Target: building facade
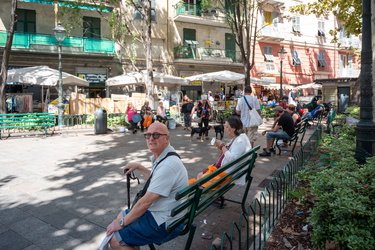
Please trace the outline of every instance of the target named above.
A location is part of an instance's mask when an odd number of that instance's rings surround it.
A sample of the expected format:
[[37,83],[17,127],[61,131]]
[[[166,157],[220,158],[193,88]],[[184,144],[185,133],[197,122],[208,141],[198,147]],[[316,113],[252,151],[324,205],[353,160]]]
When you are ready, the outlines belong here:
[[[332,43],[333,37],[328,32],[340,25],[332,14],[326,16],[304,15],[288,11],[291,6],[309,2],[304,0],[285,1],[281,0],[259,0],[257,41],[255,45],[255,64],[251,71],[251,76],[276,83],[280,83],[280,58],[278,53],[283,46],[286,53],[283,60],[282,83],[297,85],[311,83],[317,79],[351,78],[359,76],[358,52],[361,43],[357,37],[347,37],[344,33],[340,33],[337,41]],[[201,0],[154,0],[152,4],[152,58],[154,71],[185,77],[197,74],[226,70],[243,73],[243,66],[240,52],[231,30],[226,26],[224,14],[217,4],[207,9],[202,9]],[[111,6],[105,1],[100,1],[106,5],[102,16],[96,11],[95,6],[89,5],[82,6],[83,14],[63,44],[63,71],[83,77],[90,82],[90,88],[85,90],[88,96],[105,95],[104,80],[125,72],[135,71],[127,50],[132,42],[132,37],[128,36],[122,46],[116,43],[108,22],[104,19],[110,16],[116,6]],[[18,18],[9,67],[19,67],[45,65],[58,69],[57,46],[52,30],[60,19],[63,22],[67,16],[61,14],[68,12],[69,6],[66,1],[38,0],[19,0],[17,12]],[[0,51],[4,48],[10,17],[10,0],[0,0]],[[183,87],[183,92],[189,92],[193,98],[201,93],[220,88],[220,84],[212,83],[206,86],[192,85]],[[135,66],[139,69],[145,69],[146,62],[143,45],[139,42],[134,45],[135,57]],[[139,28],[141,18],[136,8],[129,8],[127,13],[131,16],[135,24]],[[133,91],[142,91],[140,88]]]

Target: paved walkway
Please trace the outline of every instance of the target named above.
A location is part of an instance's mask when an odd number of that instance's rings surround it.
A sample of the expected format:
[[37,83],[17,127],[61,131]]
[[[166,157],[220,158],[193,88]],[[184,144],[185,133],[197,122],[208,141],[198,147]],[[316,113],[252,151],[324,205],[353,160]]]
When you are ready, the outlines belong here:
[[[49,249],[97,249],[105,234],[105,228],[115,217],[120,210],[127,206],[126,178],[122,174],[122,168],[128,161],[138,161],[150,167],[149,159],[151,155],[147,148],[142,133],[137,134],[114,132],[102,135],[95,135],[92,131],[84,133],[64,133],[45,138],[39,136],[13,137],[0,141],[0,249]],[[209,249],[211,243],[225,231],[230,231],[231,221],[238,220],[240,208],[238,204],[228,203],[223,210],[212,205],[196,219],[197,228],[192,249]],[[203,142],[189,140],[190,135],[180,126],[170,131],[172,144],[180,155],[189,173],[189,178],[193,178],[207,166],[214,163],[218,156],[218,150],[209,144],[210,140]],[[253,180],[248,199],[250,203],[286,164],[292,154],[288,153],[280,156],[258,157],[253,173]],[[156,248],[161,249],[182,249],[187,237],[182,236]],[[131,193],[132,197],[141,189],[145,181],[142,177],[140,186],[133,180]],[[230,197],[241,197],[241,186],[231,190]],[[261,135],[257,142],[265,148],[265,138]],[[261,131],[272,124],[271,120],[260,127]],[[210,137],[214,137],[214,131],[210,131]],[[230,139],[225,134],[224,142]],[[308,130],[307,139],[313,129]]]

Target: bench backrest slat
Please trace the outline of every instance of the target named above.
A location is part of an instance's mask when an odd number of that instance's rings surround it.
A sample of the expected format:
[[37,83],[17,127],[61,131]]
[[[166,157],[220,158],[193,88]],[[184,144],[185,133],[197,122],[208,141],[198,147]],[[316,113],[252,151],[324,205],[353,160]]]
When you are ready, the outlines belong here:
[[[171,223],[168,227],[169,233],[183,223],[185,225],[184,229],[181,233],[181,235],[186,234],[190,229],[195,217],[202,212],[218,198],[226,193],[234,186],[236,181],[243,176],[246,175],[246,180],[247,182],[252,179],[250,175],[257,155],[255,152],[261,146],[257,146],[231,162],[223,166],[193,183],[176,194],[176,200],[183,200],[181,204],[176,207],[172,210],[171,215],[173,217],[188,210],[182,217]],[[215,181],[206,187],[201,186],[210,180],[224,172],[226,172],[226,175]],[[226,171],[230,168],[237,164],[239,165],[227,172]],[[216,190],[212,189],[216,188]]]

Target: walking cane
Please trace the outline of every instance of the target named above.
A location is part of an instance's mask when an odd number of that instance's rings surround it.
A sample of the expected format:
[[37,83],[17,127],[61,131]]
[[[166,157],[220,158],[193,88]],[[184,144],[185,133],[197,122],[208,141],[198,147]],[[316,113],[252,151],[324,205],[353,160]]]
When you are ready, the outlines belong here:
[[[131,205],[130,202],[130,185],[131,179],[135,179],[139,182],[137,183],[140,184],[140,182],[138,178],[138,177],[135,176],[134,172],[130,172],[132,173],[127,174],[127,196],[128,204],[128,208],[129,210]],[[124,169],[124,175],[128,170],[129,169]]]

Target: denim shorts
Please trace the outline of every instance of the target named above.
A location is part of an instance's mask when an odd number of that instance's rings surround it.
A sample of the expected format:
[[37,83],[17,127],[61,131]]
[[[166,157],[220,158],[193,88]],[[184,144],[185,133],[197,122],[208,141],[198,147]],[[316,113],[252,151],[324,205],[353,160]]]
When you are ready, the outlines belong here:
[[[146,211],[145,214],[121,230],[114,233],[121,246],[140,246],[147,245],[152,243],[161,244],[170,240],[178,236],[183,229],[183,225],[181,225],[172,232],[168,234],[164,223],[158,226],[150,211]],[[131,210],[127,209],[122,212],[124,216]]]
[[286,132],[282,130],[278,130],[277,132],[268,132],[266,135],[266,139],[269,140],[273,138],[290,139],[290,137]]

